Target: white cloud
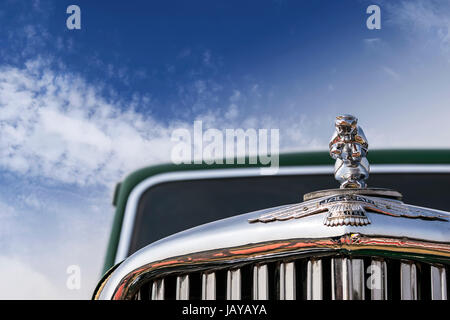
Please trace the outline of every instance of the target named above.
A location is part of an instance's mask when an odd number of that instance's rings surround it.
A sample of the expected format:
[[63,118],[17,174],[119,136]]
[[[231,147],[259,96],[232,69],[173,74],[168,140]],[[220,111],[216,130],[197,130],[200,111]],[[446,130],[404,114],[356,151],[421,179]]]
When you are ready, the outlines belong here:
[[373,47],[377,45],[382,42],[380,38],[365,38],[364,40],[363,38],[363,42],[366,46],[370,47]]
[[[107,193],[98,191],[93,195],[88,195],[80,202],[81,196],[74,194],[76,190],[55,194],[55,190],[47,190],[42,187],[31,187],[21,194],[17,195],[17,200],[12,204],[7,204],[7,199],[0,199],[0,285],[1,290],[0,299],[85,299],[90,298],[94,288],[99,280],[106,250],[107,239],[113,211]],[[66,285],[68,275],[65,271],[69,265],[78,265],[81,269],[81,288],[77,290],[69,290]],[[37,194],[44,199],[38,198]]]
[[[169,160],[171,146],[170,137],[173,129],[180,127],[192,128],[192,124],[175,119],[166,124],[157,121],[153,118],[134,111],[135,107],[144,101],[145,97],[136,96],[134,100],[126,102],[119,99],[109,100],[103,97],[95,87],[89,84],[77,75],[52,71],[48,66],[49,62],[43,59],[36,59],[27,62],[25,68],[9,67],[5,66],[0,68],[0,128],[2,135],[0,142],[0,167],[25,175],[49,178],[65,183],[110,185],[120,179],[122,175],[143,166]],[[203,120],[208,126],[220,129],[231,128],[279,128],[281,120],[263,115],[254,117],[248,114],[240,114],[237,105],[233,103],[225,110],[211,109],[210,105],[217,103],[217,97],[213,94],[217,84],[198,79],[194,84],[197,101],[202,106],[196,112],[197,118]],[[299,128],[295,121],[295,116],[281,121],[285,127],[295,128],[306,134],[308,128]],[[236,90],[230,96],[229,101],[237,101],[242,98],[242,93]],[[283,145],[290,145],[289,135],[286,135]],[[308,146],[308,141],[304,140],[300,145]]]
[[230,97],[230,101],[234,103],[240,100],[241,96],[241,92],[238,90],[234,90],[232,96]]
[[203,56],[203,63],[208,66],[209,65],[211,64],[211,52],[209,50],[205,50],[207,51],[204,51]]
[[400,79],[400,75],[395,71],[393,69],[386,66],[382,67],[382,68],[384,72],[395,80],[399,80]]
[[14,257],[0,256],[0,278],[1,282],[0,287],[0,299],[4,300],[9,299],[49,299],[58,297],[58,290],[47,276],[35,270],[18,258]]
[[13,207],[3,202],[0,202],[0,219],[3,218],[13,217],[16,216],[16,213]]
[[0,246],[0,248],[2,244],[1,242],[3,238],[5,242],[11,235],[17,232],[23,232],[24,228],[22,226],[18,227],[16,223],[17,220],[21,218],[14,206],[6,203],[2,201],[0,201]]
[[[445,0],[433,0],[431,1],[419,0],[409,1],[390,2],[386,4],[386,8],[391,12],[391,22],[398,25],[414,34],[413,40],[420,43],[433,41],[433,39],[437,40],[442,51],[446,54],[450,54],[450,3]],[[419,34],[426,37],[418,41]]]
[[237,105],[233,103],[234,104],[231,104],[225,114],[225,118],[228,120],[230,120],[235,119],[238,115],[239,113]]
[[91,86],[75,75],[55,73],[46,68],[45,61],[32,60],[22,69],[3,66],[0,70],[0,128],[2,135],[0,142],[0,165],[7,169],[33,176],[46,176],[64,182],[81,184],[92,183],[107,184],[119,178],[124,173],[144,165],[168,159],[169,145],[163,142],[169,140],[171,129],[158,123],[150,117],[144,116],[133,111],[136,102],[107,101]]

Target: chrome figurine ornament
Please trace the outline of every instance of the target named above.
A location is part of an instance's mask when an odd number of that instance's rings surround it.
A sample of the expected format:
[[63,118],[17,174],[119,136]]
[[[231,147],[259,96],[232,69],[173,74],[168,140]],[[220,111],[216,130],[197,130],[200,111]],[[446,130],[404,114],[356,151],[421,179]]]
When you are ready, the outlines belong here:
[[336,130],[329,144],[330,154],[336,160],[335,171],[335,178],[342,183],[339,189],[324,190],[311,192],[304,195],[304,202],[287,206],[270,211],[258,217],[249,219],[249,223],[260,222],[282,221],[301,218],[326,212],[323,223],[327,226],[365,226],[372,223],[366,213],[369,212],[391,216],[418,219],[448,221],[448,217],[433,210],[406,205],[401,201],[402,194],[394,190],[379,188],[367,188],[365,181],[369,175],[369,164],[366,157],[368,150],[368,143],[363,131],[357,124],[357,118],[351,115],[336,116],[335,124]]
[[368,150],[368,142],[361,127],[357,125],[358,119],[351,115],[341,115],[336,117],[335,126],[335,131],[329,144],[330,154],[332,158],[336,160],[335,167],[335,177],[341,184],[340,188],[366,188],[365,180],[368,178],[370,169],[368,161],[366,157]]

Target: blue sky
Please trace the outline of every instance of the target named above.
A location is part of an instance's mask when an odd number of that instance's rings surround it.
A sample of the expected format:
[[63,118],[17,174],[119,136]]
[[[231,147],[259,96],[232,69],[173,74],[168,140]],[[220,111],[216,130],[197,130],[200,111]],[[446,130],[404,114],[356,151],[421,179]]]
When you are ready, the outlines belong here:
[[[88,298],[100,274],[113,213],[110,203],[113,187],[124,175],[142,166],[170,160],[170,132],[179,127],[191,128],[194,120],[203,120],[207,126],[217,128],[280,128],[280,145],[283,150],[310,150],[325,149],[332,130],[332,119],[338,113],[352,113],[359,117],[372,148],[437,147],[449,148],[450,88],[450,4],[446,1],[323,1],[22,1],[4,0],[0,5],[0,250],[0,280],[10,297],[37,298]],[[72,264],[80,265],[82,272],[82,288],[78,292],[66,289],[66,267]],[[66,9],[72,3],[81,7],[81,30],[68,30]],[[366,9],[372,3],[381,7],[381,30],[368,30]]]

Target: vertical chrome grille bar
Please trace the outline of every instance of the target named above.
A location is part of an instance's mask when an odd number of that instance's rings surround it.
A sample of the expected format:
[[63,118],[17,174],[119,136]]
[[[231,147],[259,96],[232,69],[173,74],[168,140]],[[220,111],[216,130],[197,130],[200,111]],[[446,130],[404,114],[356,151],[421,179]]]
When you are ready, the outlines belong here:
[[216,298],[216,278],[215,273],[203,273],[202,276],[202,300],[215,300]]
[[255,265],[253,269],[253,300],[268,300],[269,295],[268,278],[268,270],[267,265],[263,264],[265,265]]
[[236,269],[232,270],[228,270],[227,275],[227,300],[240,300],[241,298],[241,274],[240,269]]
[[280,300],[296,300],[296,279],[295,262],[288,262],[286,263],[280,263],[280,277],[279,281],[280,285]]
[[371,300],[388,300],[387,281],[387,265],[385,261],[379,260],[372,260],[369,270],[370,275],[368,281],[368,286],[371,292]]
[[333,258],[331,263],[332,269],[332,300],[353,300],[352,290],[353,286],[352,279],[352,265],[350,259],[346,258]]
[[161,279],[153,281],[152,288],[152,292],[151,299],[154,300],[164,300],[164,279]]
[[177,277],[176,284],[176,300],[188,300],[189,298],[189,275],[182,275]]
[[365,282],[364,277],[365,273],[364,268],[364,263],[363,259],[351,259],[351,266],[352,276],[351,274],[352,282],[352,299],[355,300],[364,300],[365,298]]
[[323,287],[322,264],[322,260],[309,260],[307,266],[307,300],[323,300]]
[[414,263],[402,262],[400,267],[401,297],[402,300],[417,300],[417,275],[416,266]]
[[447,300],[447,290],[446,275],[446,271],[444,267],[431,266],[431,292],[432,290],[431,296],[432,300]]

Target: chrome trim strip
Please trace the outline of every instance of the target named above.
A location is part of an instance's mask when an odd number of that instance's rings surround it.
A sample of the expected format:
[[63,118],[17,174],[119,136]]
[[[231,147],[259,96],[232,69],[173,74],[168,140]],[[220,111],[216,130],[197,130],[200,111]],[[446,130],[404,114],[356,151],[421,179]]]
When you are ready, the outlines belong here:
[[294,262],[287,262],[285,263],[281,263],[279,268],[280,272],[280,277],[279,281],[280,287],[280,300],[296,300],[296,270]]
[[241,300],[241,274],[240,269],[235,269],[233,270],[228,270],[227,273],[227,300]]
[[154,300],[164,300],[164,279],[159,279],[154,281],[153,280],[152,288],[151,299]]
[[387,265],[385,261],[373,259],[371,263],[370,270],[371,273],[370,278],[370,282],[371,300],[388,300],[387,281]]
[[269,298],[269,293],[268,272],[268,268],[266,264],[262,264],[264,265],[255,265],[253,269],[253,300],[268,300]]
[[[189,180],[209,179],[239,177],[252,177],[261,175],[260,168],[236,168],[234,169],[214,169],[198,170],[179,172],[172,172],[155,175],[144,180],[135,187],[131,192],[128,198],[125,210],[118,246],[115,259],[115,264],[125,259],[128,255],[137,207],[141,196],[147,189],[155,185],[166,182]],[[450,165],[378,165],[374,164],[371,167],[371,173],[450,173]],[[335,167],[326,165],[321,166],[304,166],[280,167],[276,176],[290,175],[332,174]]]
[[364,263],[363,259],[351,259],[352,277],[352,283],[353,287],[352,292],[352,300],[365,300],[365,282],[364,275],[365,277]]
[[322,264],[322,260],[314,260],[312,259],[308,261],[307,268],[307,300],[323,300],[323,287]]
[[431,299],[434,300],[447,300],[447,290],[446,271],[445,267],[441,267],[431,266]]
[[189,298],[189,275],[182,275],[177,277],[176,282],[176,300],[188,300]]
[[352,290],[353,286],[352,277],[352,267],[351,260],[347,258],[333,258],[331,262],[332,291],[332,300],[352,300]]
[[209,272],[211,273],[203,273],[202,276],[202,300],[216,300],[216,277],[214,272]]
[[401,275],[400,273],[401,291],[401,300],[418,300],[417,291],[417,275],[416,264],[407,262],[402,262],[400,267]]

